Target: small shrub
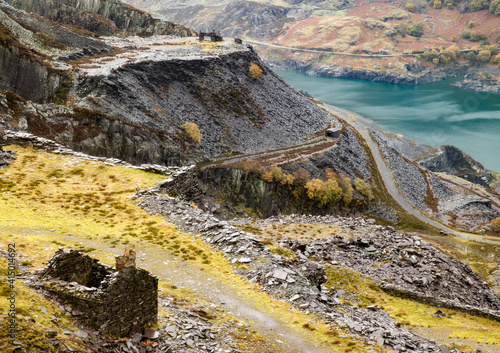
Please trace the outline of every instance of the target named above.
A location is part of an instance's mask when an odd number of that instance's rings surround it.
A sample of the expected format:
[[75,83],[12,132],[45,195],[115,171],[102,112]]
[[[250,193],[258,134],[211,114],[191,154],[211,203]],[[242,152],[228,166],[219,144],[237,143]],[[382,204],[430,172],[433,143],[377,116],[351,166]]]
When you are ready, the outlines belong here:
[[239,164],[238,163],[238,167],[244,170],[244,171],[252,173],[258,175],[262,172],[263,168],[262,164],[255,160],[246,160]]
[[281,181],[282,177],[282,172],[281,168],[277,166],[273,166],[271,169],[272,177],[273,175],[273,180],[277,182]]
[[490,225],[494,232],[500,233],[500,217],[497,217],[497,218],[492,221],[491,221]]
[[193,140],[199,143],[201,142],[202,136],[202,135],[197,124],[196,123],[186,122],[185,124],[181,125],[181,128],[185,130],[185,131],[191,138]]
[[477,58],[480,63],[484,64],[488,62],[490,60],[491,56],[491,52],[488,50],[482,50],[478,53]]
[[439,0],[435,0],[434,3],[433,8],[436,9],[441,9],[442,7],[442,2]]
[[490,4],[489,10],[491,13],[495,15],[500,16],[500,0],[492,0]]
[[482,48],[482,50],[486,50],[490,51],[491,55],[494,56],[498,53],[498,48],[494,45],[484,45]]
[[417,22],[408,28],[408,34],[415,37],[421,37],[424,33],[424,27],[423,23],[419,22]]
[[489,8],[488,7],[489,3],[489,1],[487,0],[472,0],[469,5],[469,8],[470,12],[474,12]]
[[263,180],[269,183],[273,182],[274,181],[272,172],[270,171],[272,170],[268,170],[264,172],[261,177]]
[[354,186],[357,191],[362,195],[366,197],[371,201],[374,197],[370,187],[369,186],[365,181],[360,178],[356,178],[354,182]]
[[295,180],[295,183],[299,185],[305,185],[311,178],[311,176],[309,172],[304,168],[300,168],[292,174]]
[[311,331],[314,331],[315,329],[311,324],[307,323],[306,323],[302,325],[302,327]]
[[396,25],[395,24],[394,29],[399,36],[404,37],[405,37],[408,32],[408,27],[406,23],[400,23]]
[[261,67],[256,63],[255,62],[251,62],[249,69],[249,76],[254,79],[258,79],[263,73],[263,71]]
[[477,30],[475,30],[470,32],[470,40],[474,42],[478,42],[487,38],[487,36],[481,32]]
[[322,181],[318,179],[314,179],[306,183],[305,187],[307,192],[308,197],[318,203],[320,207],[336,204],[342,197],[342,190],[339,186],[336,180],[332,180]]
[[417,8],[415,4],[411,3],[407,3],[405,7],[405,10],[409,12],[414,13],[417,11]]
[[475,55],[474,51],[471,51],[467,53],[466,58],[469,62],[474,63],[476,62],[477,58],[476,53]]
[[281,181],[280,181],[282,185],[290,186],[294,184],[295,180],[294,176],[292,174],[284,173],[283,173]]
[[468,39],[466,40],[470,39],[471,33],[469,30],[464,30],[466,31],[463,31],[461,35],[462,39]]
[[476,21],[472,20],[468,22],[467,25],[468,28],[473,28],[475,26],[475,22]]

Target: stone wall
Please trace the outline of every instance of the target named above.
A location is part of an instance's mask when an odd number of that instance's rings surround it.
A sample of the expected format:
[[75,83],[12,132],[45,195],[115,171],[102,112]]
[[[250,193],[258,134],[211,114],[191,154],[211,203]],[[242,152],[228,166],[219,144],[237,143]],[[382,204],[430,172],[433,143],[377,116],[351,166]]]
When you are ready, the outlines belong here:
[[0,146],[0,169],[8,166],[12,160],[13,161],[15,158],[15,153],[11,151],[5,150],[3,150]]
[[156,323],[158,312],[158,278],[151,275],[148,271],[131,266],[117,270],[111,266],[102,264],[88,256],[77,251],[67,250],[60,248],[49,261],[47,267],[40,271],[39,283],[46,290],[55,296],[66,305],[71,306],[74,312],[80,314],[94,327],[102,333],[113,336],[128,336],[135,325],[146,327]]

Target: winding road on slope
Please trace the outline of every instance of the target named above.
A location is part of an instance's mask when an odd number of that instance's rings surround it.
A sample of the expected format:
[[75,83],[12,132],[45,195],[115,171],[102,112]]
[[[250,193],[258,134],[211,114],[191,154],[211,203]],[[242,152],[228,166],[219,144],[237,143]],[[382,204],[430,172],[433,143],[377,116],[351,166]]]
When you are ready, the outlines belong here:
[[325,49],[325,50],[297,48],[284,46],[262,42],[244,39],[243,42],[264,46],[270,47],[274,47],[288,50],[293,51],[313,53],[326,54],[330,54],[342,56],[355,57],[375,58],[388,57],[414,57],[421,54],[410,54],[412,53],[404,54],[357,54],[340,52],[336,52],[331,50]]
[[341,108],[324,104],[322,107],[331,113],[346,121],[357,130],[360,135],[364,138],[372,154],[383,181],[388,192],[403,209],[420,220],[436,228],[459,237],[487,244],[500,245],[500,241],[496,241],[480,238],[479,236],[453,230],[422,214],[411,205],[402,194],[395,181],[393,175],[383,158],[376,144],[367,130],[365,125],[359,122],[359,120],[365,120],[365,118],[357,114]]

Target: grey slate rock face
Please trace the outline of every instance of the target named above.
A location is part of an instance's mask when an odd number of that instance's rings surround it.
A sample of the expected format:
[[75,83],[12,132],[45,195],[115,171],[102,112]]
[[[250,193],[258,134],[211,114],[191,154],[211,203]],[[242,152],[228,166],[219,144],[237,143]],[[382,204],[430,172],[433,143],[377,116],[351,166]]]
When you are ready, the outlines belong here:
[[341,136],[335,147],[323,153],[322,156],[310,158],[308,161],[297,163],[290,168],[294,170],[302,167],[306,169],[315,177],[322,177],[323,173],[326,168],[331,168],[338,173],[347,176],[353,180],[361,174],[365,182],[369,180],[371,174],[368,168],[369,160],[363,148],[352,131],[346,126],[345,131]]
[[[155,35],[175,35],[184,37],[194,35],[195,32],[183,26],[157,20],[147,13],[138,10],[124,4],[120,1],[104,0],[85,1],[69,0],[8,0],[15,7],[27,11],[36,13],[48,19],[71,25],[78,25],[90,31],[103,35],[119,35],[121,30],[129,33],[133,35],[148,36]],[[110,21],[110,24],[91,14],[93,13],[97,14]]]
[[[371,278],[384,290],[433,305],[447,307],[500,321],[500,297],[467,265],[444,254],[418,237],[398,233],[391,229],[375,225],[365,226],[365,230],[358,233],[358,237],[354,239],[346,238],[338,235],[328,239],[319,239],[306,243],[310,254],[328,263],[342,264],[347,267],[352,268]],[[303,244],[297,241],[290,241],[284,245],[292,250],[303,249]],[[354,223],[363,224],[361,220]]]
[[[179,131],[179,127],[187,121],[195,123],[199,126],[203,136],[198,148],[208,157],[234,150],[245,152],[256,152],[297,143],[303,138],[325,127],[332,117],[297,92],[264,65],[251,49],[208,58],[187,60],[172,59],[167,61],[134,63],[119,68],[106,77],[81,77],[77,87],[82,97],[88,96],[97,97],[104,112],[128,122],[167,132],[171,136],[175,136]],[[264,73],[256,80],[248,76],[248,69],[252,62],[259,63]],[[160,119],[152,119],[158,107],[164,112]],[[147,95],[136,93],[146,91],[152,93]]]

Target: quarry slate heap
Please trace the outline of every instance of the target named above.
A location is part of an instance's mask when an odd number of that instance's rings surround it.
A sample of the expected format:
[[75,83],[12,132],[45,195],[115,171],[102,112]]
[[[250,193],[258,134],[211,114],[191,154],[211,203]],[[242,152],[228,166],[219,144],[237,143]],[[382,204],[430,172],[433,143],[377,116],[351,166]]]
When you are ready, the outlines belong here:
[[134,250],[126,251],[124,256],[116,256],[117,268],[103,264],[92,258],[78,251],[59,248],[47,263],[47,267],[41,270],[39,280],[41,286],[55,296],[66,305],[72,306],[74,316],[81,313],[87,320],[89,324],[103,333],[113,336],[125,336],[129,335],[134,326],[145,327],[157,323],[158,309],[158,278],[152,275],[146,270],[135,267],[135,254]]

